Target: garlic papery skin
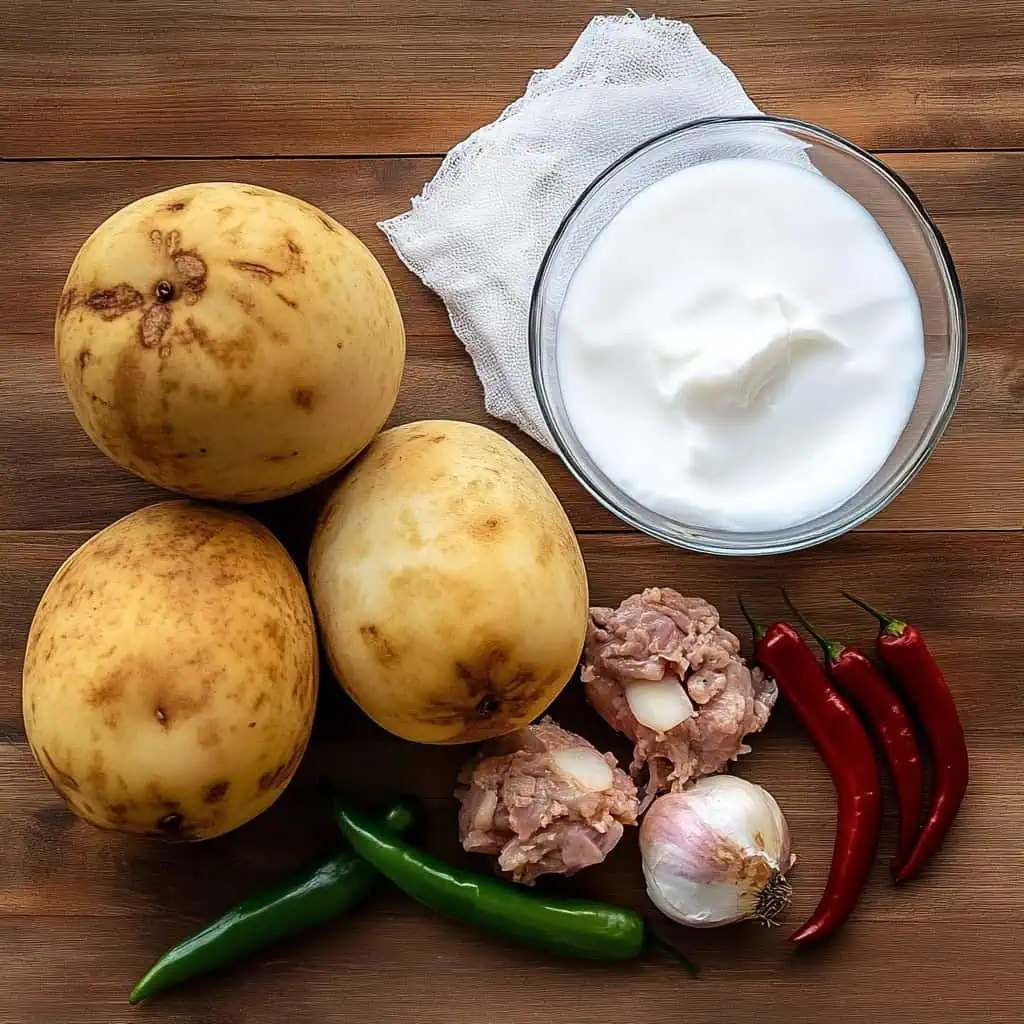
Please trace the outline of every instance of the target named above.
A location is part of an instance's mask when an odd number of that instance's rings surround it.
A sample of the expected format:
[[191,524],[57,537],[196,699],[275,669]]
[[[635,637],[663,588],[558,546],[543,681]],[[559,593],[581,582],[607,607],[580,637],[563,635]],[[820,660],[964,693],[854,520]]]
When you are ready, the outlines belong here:
[[640,846],[648,895],[657,908],[673,921],[693,927],[715,927],[750,918],[773,924],[789,904],[792,890],[785,876],[796,860],[791,852],[788,826],[779,805],[766,790],[734,776],[720,775],[705,778],[681,792],[665,794],[654,801],[640,825]]

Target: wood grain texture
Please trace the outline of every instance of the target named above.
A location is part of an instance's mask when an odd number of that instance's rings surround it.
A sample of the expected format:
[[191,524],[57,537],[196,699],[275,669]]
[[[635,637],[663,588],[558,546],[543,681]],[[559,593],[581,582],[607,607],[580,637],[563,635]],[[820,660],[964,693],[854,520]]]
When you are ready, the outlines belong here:
[[[623,4],[587,0],[553,0],[541,5],[497,1],[435,0],[413,5],[403,0],[311,0],[283,5],[275,0],[140,0],[130,3],[55,4],[46,0],[6,0],[0,44],[0,75],[8,102],[0,121],[0,154],[19,157],[82,156],[441,153],[496,115],[522,91],[532,70],[557,64],[592,14],[623,14]],[[816,3],[811,0],[765,5],[759,0],[667,1],[639,11],[690,20],[706,43],[733,69],[761,109],[816,120],[871,148],[929,149],[1024,145],[1024,94],[1021,84],[1024,25],[1018,4],[989,0],[970,5],[970,16],[955,2]]]
[[[8,284],[0,298],[0,431],[21,440],[0,450],[0,475],[11,484],[0,495],[0,529],[99,527],[156,497],[157,491],[131,479],[100,454],[77,427],[59,382],[52,351],[52,317],[67,270],[80,244],[105,216],[132,199],[189,180],[243,179],[291,192],[320,205],[368,242],[395,284],[409,334],[409,356],[402,391],[392,423],[427,417],[454,417],[486,422],[481,389],[463,349],[450,330],[442,304],[401,265],[374,222],[402,210],[437,166],[436,159],[365,160],[93,162],[46,162],[0,165],[0,220],[9,224],[6,244],[0,248],[0,278]],[[937,453],[916,483],[867,529],[1016,529],[1024,526],[1024,447],[1019,443],[1024,397],[1024,363],[1019,342],[1024,325],[1024,298],[1018,285],[1017,239],[1024,237],[1024,153],[890,154],[890,163],[920,194],[952,248],[965,291],[969,320],[969,353],[966,378],[958,412]],[[617,522],[592,501],[556,458],[510,427],[498,426],[541,465],[579,530],[614,529]],[[40,503],[39,491],[60,495],[59,501]]]
[[[0,742],[0,942],[4,955],[0,1024],[365,1024],[617,1023],[810,1024],[853,1018],[872,1024],[1017,1024],[1024,1019],[1021,766],[1024,762],[1024,700],[1018,676],[1024,578],[1024,302],[1020,250],[1024,221],[1024,80],[1024,1],[838,0],[668,0],[656,13],[688,18],[764,109],[817,121],[877,151],[916,189],[951,245],[965,290],[970,336],[966,379],[956,418],[923,474],[884,514],[851,535],[812,551],[776,559],[730,560],[689,555],[628,532],[585,494],[553,455],[485,415],[480,387],[440,303],[401,266],[373,224],[406,208],[447,149],[518,97],[532,69],[556,64],[591,15],[623,7],[572,0],[532,4],[475,0],[186,0],[6,0],[0,13]],[[456,843],[451,783],[466,750],[405,745],[375,727],[326,679],[312,745],[295,783],[266,815],[222,839],[182,849],[96,831],[71,815],[37,770],[23,736],[19,680],[25,639],[36,603],[60,562],[96,529],[163,494],[107,462],[78,428],[55,373],[51,320],[64,276],[81,242],[103,218],[133,198],[185,181],[246,179],[297,194],[327,209],[368,242],[393,281],[410,334],[408,366],[392,422],[440,416],[490,423],[535,458],[580,531],[594,602],[611,603],[653,582],[708,596],[735,627],[739,589],[766,618],[781,613],[780,584],[829,632],[869,645],[872,623],[836,595],[840,582],[920,623],[952,680],[972,751],[972,791],[947,848],[919,884],[893,891],[881,859],[853,920],[828,947],[794,956],[783,928],[674,933],[705,969],[697,983],[657,956],[614,968],[556,960],[439,919],[385,887],[357,914],[143,1008],[126,1007],[128,987],[158,953],[234,901],[338,842],[315,780],[322,774],[368,797],[415,791],[429,818],[423,842],[440,855],[471,865]],[[825,769],[783,705],[737,771],[769,787],[787,811],[799,857],[792,925],[812,909],[829,869],[835,802]],[[634,837],[628,836],[605,865],[557,887],[646,909]],[[324,488],[255,509],[301,563]],[[628,749],[588,711],[572,683],[553,709],[560,721],[624,757]],[[882,854],[892,851],[896,823],[888,812]]]
[[[1019,651],[1017,596],[1024,582],[1024,539],[1018,534],[860,534],[790,559],[735,562],[683,554],[633,534],[597,534],[582,539],[594,601],[611,602],[653,580],[700,591],[722,607],[728,624],[737,625],[734,591],[739,586],[766,616],[781,609],[776,586],[784,579],[805,607],[832,632],[869,643],[871,623],[835,594],[839,580],[919,622],[950,673],[972,749],[972,791],[948,847],[921,882],[896,892],[885,874],[896,822],[888,812],[881,857],[855,917],[832,945],[806,956],[793,956],[783,928],[770,933],[753,926],[723,932],[673,933],[705,968],[701,981],[691,982],[673,962],[653,958],[623,968],[555,961],[438,919],[385,888],[359,914],[262,954],[252,964],[209,979],[146,1009],[147,1021],[362,1021],[371,1012],[385,1020],[487,1023],[489,1007],[501,1006],[503,1020],[540,1023],[558,1017],[582,1024],[599,1012],[611,1020],[661,1021],[679,1001],[694,1024],[721,1022],[722,1007],[770,1021],[819,1021],[838,1012],[869,1014],[871,1022],[1017,1021],[1024,1010],[1014,944],[1024,937],[1024,892],[1008,881],[1024,871],[1024,852],[1014,831],[1018,781],[1004,766],[1024,735],[1024,706],[1001,672]],[[298,779],[272,811],[227,837],[191,848],[171,848],[99,832],[73,818],[38,774],[20,733],[17,691],[0,692],[0,817],[6,840],[0,851],[0,944],[21,950],[21,990],[0,994],[0,1020],[129,1021],[123,998],[135,976],[166,946],[241,896],[332,845],[334,835],[315,781],[322,774],[368,797],[415,791],[429,814],[428,846],[445,858],[473,864],[455,843],[452,780],[466,750],[416,747],[382,733],[329,684],[324,689],[314,741]],[[825,879],[833,840],[834,800],[826,770],[783,706],[737,770],[772,790],[788,815],[800,861],[790,925],[810,912]],[[0,534],[0,556],[12,579],[0,639],[0,677],[16,679],[23,640],[36,601],[52,571],[86,533]],[[645,908],[635,841],[629,835],[604,866],[559,886],[565,891]],[[558,720],[624,756],[626,749],[585,706],[574,682],[553,708]],[[63,1018],[67,996],[50,963],[55,938],[81,984],[78,1016]],[[958,583],[934,601],[936,566]],[[901,998],[879,992],[899,977]],[[949,985],[949,1002],[933,1003]]]

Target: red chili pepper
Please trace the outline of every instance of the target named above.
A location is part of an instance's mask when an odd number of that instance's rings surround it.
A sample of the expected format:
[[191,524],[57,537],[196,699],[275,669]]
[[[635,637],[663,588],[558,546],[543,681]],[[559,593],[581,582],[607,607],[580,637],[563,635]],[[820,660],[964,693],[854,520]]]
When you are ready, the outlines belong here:
[[940,847],[958,813],[968,786],[969,762],[964,731],[952,694],[938,665],[917,628],[878,611],[853,595],[843,591],[844,595],[876,618],[881,626],[878,642],[880,656],[902,685],[913,710],[920,720],[932,751],[934,777],[929,815],[911,855],[896,877],[897,884],[915,876]]
[[874,750],[860,719],[830,683],[815,656],[796,631],[786,623],[777,623],[766,630],[752,620],[741,602],[743,612],[754,631],[756,660],[772,675],[821,754],[832,775],[837,794],[837,828],[833,856],[825,891],[811,918],[791,936],[791,942],[806,944],[823,939],[835,931],[849,916],[865,884],[874,859],[881,826],[881,786]]
[[860,710],[874,729],[883,750],[896,792],[900,818],[898,848],[892,863],[893,874],[898,874],[910,856],[921,830],[921,813],[923,794],[923,771],[919,747],[912,722],[894,690],[875,668],[866,655],[856,647],[846,645],[820,635],[783,591],[783,595],[790,608],[821,647],[829,675],[839,688]]

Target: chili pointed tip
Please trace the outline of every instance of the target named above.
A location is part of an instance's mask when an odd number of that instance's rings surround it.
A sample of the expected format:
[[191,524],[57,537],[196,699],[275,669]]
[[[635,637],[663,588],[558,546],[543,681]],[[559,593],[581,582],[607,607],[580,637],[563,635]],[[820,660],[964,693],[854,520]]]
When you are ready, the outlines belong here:
[[895,875],[894,880],[894,884],[898,886],[910,881],[917,874],[917,870],[909,861],[895,870],[895,864],[894,867]]

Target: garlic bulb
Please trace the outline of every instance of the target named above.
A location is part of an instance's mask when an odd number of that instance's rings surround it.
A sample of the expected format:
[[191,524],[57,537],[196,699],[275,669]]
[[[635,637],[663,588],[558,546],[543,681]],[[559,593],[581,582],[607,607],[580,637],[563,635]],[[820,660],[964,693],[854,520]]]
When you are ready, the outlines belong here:
[[753,917],[771,926],[789,905],[792,889],[784,876],[796,860],[791,853],[788,827],[779,805],[766,790],[732,775],[717,775],[704,778],[683,791],[657,797],[642,822],[639,838],[649,899],[671,920],[694,927],[714,927]]

